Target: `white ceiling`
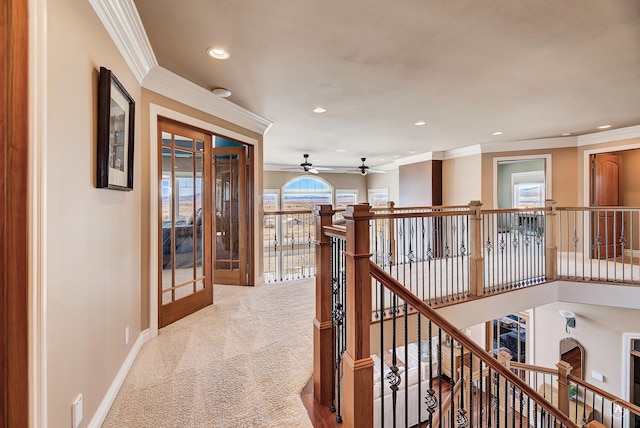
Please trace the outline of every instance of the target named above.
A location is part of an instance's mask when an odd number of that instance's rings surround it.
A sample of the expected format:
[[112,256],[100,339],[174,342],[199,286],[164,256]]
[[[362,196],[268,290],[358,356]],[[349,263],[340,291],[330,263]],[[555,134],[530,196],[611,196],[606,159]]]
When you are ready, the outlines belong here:
[[[298,165],[304,153],[311,153],[310,160],[316,166],[356,167],[364,156],[371,167],[416,153],[448,150],[477,144],[508,142],[531,139],[558,137],[567,131],[577,135],[596,132],[599,125],[611,124],[612,129],[640,124],[640,1],[636,0],[470,0],[346,0],[134,0],[160,66],[208,89],[223,87],[232,91],[231,101],[275,123],[265,136],[264,163]],[[214,60],[205,53],[212,46],[228,48],[232,57],[226,61]],[[326,107],[326,114],[312,113],[316,106]],[[423,119],[427,126],[412,125]]]

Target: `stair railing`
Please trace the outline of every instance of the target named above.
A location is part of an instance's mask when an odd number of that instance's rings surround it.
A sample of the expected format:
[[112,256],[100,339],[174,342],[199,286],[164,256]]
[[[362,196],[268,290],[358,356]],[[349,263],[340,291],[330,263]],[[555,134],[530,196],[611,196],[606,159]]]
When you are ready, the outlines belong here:
[[[445,382],[449,382],[448,391],[455,391],[456,380],[468,378],[458,397],[452,397],[452,405],[447,413],[451,424],[455,418],[456,426],[492,426],[491,421],[504,426],[525,426],[533,417],[541,426],[572,427],[577,426],[523,381],[450,323],[371,260],[370,222],[374,215],[367,203],[348,207],[344,213],[346,232],[330,226],[331,207],[317,207],[319,234],[316,243],[319,253],[329,257],[331,250],[331,235],[338,239],[346,238],[344,250],[344,272],[325,272],[325,267],[316,285],[322,289],[317,300],[314,341],[328,344],[325,349],[315,346],[315,365],[337,374],[338,384],[314,377],[314,393],[318,402],[327,402],[336,397],[335,408],[346,427],[395,426],[399,420],[401,425],[413,426],[411,406],[416,405],[420,424],[430,425],[436,410],[443,416],[441,403],[446,399]],[[378,322],[381,327],[380,349],[391,349],[390,356],[380,354],[378,390],[374,388],[374,361],[372,357],[371,314],[373,290],[380,293],[380,299],[393,298],[392,321]],[[406,360],[409,345],[413,340],[421,353],[423,339],[430,354],[430,363],[424,367],[420,363],[412,373],[408,363],[402,373],[398,359],[398,348],[404,347]],[[346,278],[346,286],[340,306],[336,306],[332,284],[336,276]],[[423,377],[425,371],[425,379],[419,382],[417,401],[410,400],[410,376]],[[345,329],[343,339],[331,339],[338,323]],[[378,395],[380,412],[374,412],[374,395]],[[385,424],[385,411],[394,418],[392,424]],[[337,340],[342,340],[343,349],[334,347]],[[436,345],[437,358],[433,358],[432,343]],[[439,367],[434,378],[434,364],[436,360]],[[389,409],[384,404],[388,399],[393,403]]]
[[[505,365],[541,394],[546,400],[563,409],[573,422],[582,427],[593,421],[597,422],[608,428],[620,428],[625,427],[628,421],[632,427],[636,420],[640,422],[640,407],[613,395],[581,379],[570,374],[572,367],[564,362],[559,362],[556,369],[548,368],[507,361]],[[560,385],[566,385],[561,393]]]

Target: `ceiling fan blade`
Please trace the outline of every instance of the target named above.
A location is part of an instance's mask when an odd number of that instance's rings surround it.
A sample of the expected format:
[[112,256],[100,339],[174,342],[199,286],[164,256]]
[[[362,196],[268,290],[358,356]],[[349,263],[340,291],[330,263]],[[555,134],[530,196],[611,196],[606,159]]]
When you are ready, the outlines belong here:
[[314,167],[312,167],[308,169],[308,173],[309,172],[313,174],[317,174],[320,172]]

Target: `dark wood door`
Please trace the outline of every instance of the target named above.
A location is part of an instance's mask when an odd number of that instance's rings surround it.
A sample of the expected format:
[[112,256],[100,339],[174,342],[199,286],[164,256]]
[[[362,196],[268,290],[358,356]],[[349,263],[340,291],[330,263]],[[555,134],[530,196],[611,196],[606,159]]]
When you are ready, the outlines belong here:
[[[621,157],[613,154],[597,154],[591,156],[591,207],[615,207],[621,205],[620,192]],[[623,251],[619,244],[622,228],[622,211],[602,209],[595,212],[592,217],[592,257],[602,259],[621,256]]]
[[0,79],[0,167],[0,348],[0,427],[29,427],[28,390],[29,381],[28,332],[28,287],[29,202],[29,140],[28,129],[29,119],[28,96],[28,1],[9,0],[0,3]]
[[213,148],[212,165],[214,199],[214,231],[213,240],[215,248],[213,261],[214,271],[214,279],[216,284],[238,285],[247,285],[247,262],[248,251],[251,247],[248,243],[250,217],[247,210],[246,146]]
[[213,284],[211,264],[207,262],[211,256],[211,194],[210,163],[206,161],[212,148],[212,136],[202,131],[168,121],[158,121],[159,170],[160,176],[159,215],[160,219],[159,236],[159,295],[158,302],[159,326],[163,327],[200,309],[213,303]]

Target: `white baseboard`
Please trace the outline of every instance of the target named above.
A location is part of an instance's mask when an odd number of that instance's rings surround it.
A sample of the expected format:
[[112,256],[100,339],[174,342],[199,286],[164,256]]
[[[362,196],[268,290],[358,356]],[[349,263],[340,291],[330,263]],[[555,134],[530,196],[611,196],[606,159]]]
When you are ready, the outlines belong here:
[[151,339],[150,329],[147,329],[141,332],[122,365],[96,412],[88,425],[89,428],[100,428],[102,425],[120,389],[141,348],[144,343]]

